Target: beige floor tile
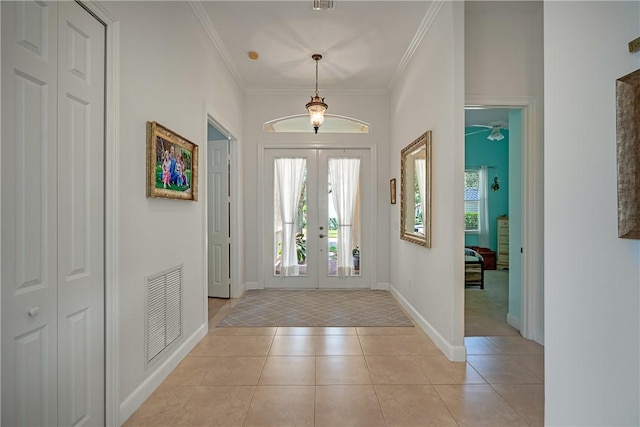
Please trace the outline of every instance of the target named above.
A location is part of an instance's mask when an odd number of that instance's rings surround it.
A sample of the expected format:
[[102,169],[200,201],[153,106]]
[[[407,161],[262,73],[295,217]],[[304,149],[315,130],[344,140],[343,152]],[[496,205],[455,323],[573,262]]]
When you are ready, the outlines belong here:
[[359,337],[363,352],[366,355],[412,355],[413,351],[412,344],[408,341],[406,336],[388,336],[376,335],[362,336]]
[[210,357],[188,356],[177,366],[165,380],[162,384],[181,385],[199,385],[212,367],[214,358]]
[[469,426],[478,427],[482,426],[499,427],[509,427],[528,426],[527,421],[521,416],[489,385],[434,385],[434,387],[460,426]]
[[409,336],[404,338],[410,343],[411,349],[411,353],[418,356],[437,355],[442,355],[442,353],[437,347],[431,340],[430,338],[425,335],[417,335],[414,337]]
[[313,335],[357,335],[356,328],[354,327],[313,327]]
[[223,385],[257,385],[266,358],[262,356],[249,357],[245,356],[230,356],[228,357],[215,357],[209,358],[211,362],[208,372],[200,384],[204,386]]
[[415,357],[415,360],[425,373],[431,384],[486,384],[486,382],[467,362],[452,362],[442,355],[424,356]]
[[206,336],[192,351],[189,355],[197,356],[266,356],[270,348],[273,337],[267,336]]
[[487,339],[500,348],[506,354],[544,354],[544,347],[537,343],[519,336],[487,336]]
[[417,333],[418,327],[357,327],[357,333],[362,336],[365,335],[413,335]]
[[315,358],[311,356],[271,356],[267,357],[258,385],[315,385]]
[[374,384],[429,384],[429,380],[413,357],[411,356],[367,356],[366,359],[371,375]]
[[540,354],[541,355],[521,355],[513,356],[514,360],[521,366],[532,372],[535,375],[544,383],[544,355]]
[[317,328],[311,327],[278,327],[275,335],[315,335],[315,329]]
[[208,333],[208,335],[220,336],[229,336],[236,335],[237,333],[240,328],[236,327],[215,327],[211,328],[211,326]]
[[493,388],[517,411],[527,420],[531,426],[544,426],[544,385],[530,385],[494,385]]
[[374,388],[370,385],[337,385],[333,386],[316,386],[315,426],[329,426],[333,427],[346,426],[363,426],[367,427],[384,426],[385,422]]
[[497,354],[503,354],[503,351],[484,336],[472,337],[469,336],[464,339],[467,355],[474,355]]
[[365,358],[362,356],[316,356],[316,385],[336,385],[359,384],[371,384],[372,382]]
[[161,384],[141,406],[126,422],[124,426],[130,427],[137,426],[169,426],[177,415],[180,410],[189,399],[194,392],[196,388],[195,386],[181,386],[165,384]]
[[277,329],[277,327],[239,327],[236,334],[238,336],[274,336]]
[[273,427],[298,426],[314,426],[314,386],[258,386],[256,390],[244,423],[246,427],[269,426]]
[[315,336],[315,349],[316,355],[361,355],[363,354],[359,339],[356,335],[324,335],[324,336]]
[[315,355],[315,337],[310,335],[277,335],[273,338],[273,342],[268,355],[279,356],[311,356]]
[[457,426],[456,422],[444,403],[431,385],[376,385],[375,389],[388,427],[397,426],[404,426],[408,427],[419,426]]
[[180,411],[172,424],[174,426],[241,426],[248,410],[255,388],[254,386],[199,386],[195,391],[191,397]]
[[479,355],[477,356],[468,356],[467,361],[485,380],[491,384],[538,384],[543,381],[519,363],[516,356],[492,355]]

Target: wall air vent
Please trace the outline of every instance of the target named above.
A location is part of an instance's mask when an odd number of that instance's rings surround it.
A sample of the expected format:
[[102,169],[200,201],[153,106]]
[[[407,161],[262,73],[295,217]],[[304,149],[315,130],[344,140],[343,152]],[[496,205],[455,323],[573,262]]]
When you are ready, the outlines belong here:
[[315,10],[332,10],[335,8],[334,5],[334,1],[332,0],[312,0],[312,9]]
[[173,342],[182,335],[182,265],[146,278],[146,324],[147,364],[159,355]]

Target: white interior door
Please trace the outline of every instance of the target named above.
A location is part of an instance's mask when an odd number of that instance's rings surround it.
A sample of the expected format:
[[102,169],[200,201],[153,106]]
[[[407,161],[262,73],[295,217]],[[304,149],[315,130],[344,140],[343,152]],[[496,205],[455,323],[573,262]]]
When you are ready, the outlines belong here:
[[229,149],[229,140],[208,141],[208,169],[207,173],[208,203],[208,295],[211,297],[230,298],[230,222]]
[[104,423],[104,171],[104,111],[105,27],[75,2],[60,2],[58,25],[58,289],[58,425],[94,425]]
[[[368,211],[369,191],[369,150],[293,149],[266,149],[264,159],[264,214],[263,262],[264,284],[265,288],[371,288],[370,259],[370,228]],[[353,163],[357,166],[348,179],[340,164]],[[336,213],[341,209],[349,213],[341,216]],[[333,182],[329,170],[333,164]],[[352,256],[357,246],[357,257]],[[343,203],[337,200],[351,200]]]
[[75,2],[2,2],[2,146],[1,150],[2,190],[2,425],[104,425],[104,230],[104,169],[104,26]]

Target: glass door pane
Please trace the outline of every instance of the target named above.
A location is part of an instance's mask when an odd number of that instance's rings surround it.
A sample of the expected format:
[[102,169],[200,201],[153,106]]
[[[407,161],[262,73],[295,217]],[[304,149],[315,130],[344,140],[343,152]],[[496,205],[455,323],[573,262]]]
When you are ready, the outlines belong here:
[[319,288],[369,288],[371,280],[368,247],[369,238],[363,230],[368,230],[369,224],[368,210],[364,208],[368,202],[368,190],[369,160],[369,149],[349,149],[341,150],[319,149],[320,198],[319,202],[320,208],[319,224],[322,229],[320,235],[326,236],[320,239],[320,269]]
[[318,255],[317,212],[317,154],[315,149],[266,149],[264,158],[263,227],[264,231],[263,248],[263,283],[265,288],[317,288],[318,265],[317,260]]

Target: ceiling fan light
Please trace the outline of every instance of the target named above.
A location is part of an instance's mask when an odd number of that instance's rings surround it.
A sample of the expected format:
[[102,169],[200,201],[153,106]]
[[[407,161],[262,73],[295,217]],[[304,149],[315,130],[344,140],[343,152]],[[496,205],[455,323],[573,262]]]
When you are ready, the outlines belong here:
[[504,139],[504,136],[500,131],[499,127],[493,127],[491,132],[487,139],[493,141],[499,141]]

